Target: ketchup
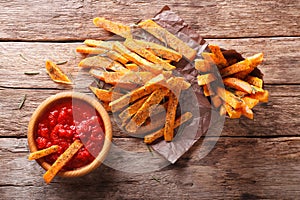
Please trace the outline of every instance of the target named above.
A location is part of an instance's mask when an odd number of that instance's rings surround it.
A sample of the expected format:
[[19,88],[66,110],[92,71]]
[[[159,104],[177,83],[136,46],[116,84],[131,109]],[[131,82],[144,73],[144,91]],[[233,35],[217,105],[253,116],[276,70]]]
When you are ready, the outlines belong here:
[[71,170],[85,166],[92,162],[101,150],[104,142],[104,133],[105,133],[103,121],[98,112],[89,104],[83,101],[75,99],[66,99],[55,104],[48,110],[40,120],[38,124],[38,129],[36,137],[36,143],[39,150],[47,148],[53,145],[59,145],[59,151],[45,157],[45,161],[52,165],[57,159],[76,139],[80,139],[84,145],[63,168],[65,170]]

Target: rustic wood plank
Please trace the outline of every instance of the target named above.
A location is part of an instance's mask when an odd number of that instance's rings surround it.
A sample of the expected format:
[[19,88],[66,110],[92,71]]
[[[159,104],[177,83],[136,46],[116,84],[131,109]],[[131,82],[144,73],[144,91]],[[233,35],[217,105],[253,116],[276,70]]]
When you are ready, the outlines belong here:
[[[300,85],[276,86],[275,85],[266,87],[270,92],[270,102],[266,104],[260,104],[254,108],[254,120],[250,120],[246,118],[236,119],[227,119],[222,132],[222,136],[268,136],[299,135],[300,121],[298,114],[300,110]],[[33,112],[43,100],[50,96],[59,92],[58,90],[37,90],[15,89],[0,89],[0,97],[1,101],[0,108],[1,112],[0,119],[1,122],[0,127],[0,136],[13,137],[24,137],[27,133],[27,125]],[[18,111],[18,106],[22,98],[26,93],[27,99],[22,109]],[[115,128],[114,135],[118,137],[126,137],[128,136],[121,133]],[[117,127],[116,123],[114,127]]]
[[[52,82],[45,71],[45,60],[49,59],[56,62],[63,61],[68,61],[68,63],[60,67],[67,73],[71,74],[76,84],[84,86],[85,80],[88,81],[87,77],[83,75],[82,71],[76,66],[83,57],[83,56],[75,52],[75,48],[81,43],[42,43],[6,42],[2,42],[0,45],[0,55],[4,55],[0,61],[0,86],[5,87],[30,88],[54,88],[63,89],[67,87]],[[298,49],[300,49],[300,38],[260,38],[258,39],[237,39],[215,40],[209,40],[210,43],[215,43],[225,48],[232,49],[236,49],[246,56],[252,55],[259,52],[263,52],[265,55],[265,60],[259,68],[265,73],[264,81],[268,84],[300,84],[299,76],[300,77]],[[24,75],[28,71],[38,71],[40,74],[34,76]]]
[[[6,87],[29,88],[54,88],[61,89],[70,88],[69,86],[65,86],[61,84],[57,84],[52,81],[49,77],[46,71],[45,66],[45,61],[49,59],[55,62],[67,61],[68,63],[60,66],[63,71],[67,74],[71,74],[71,78],[76,77],[79,70],[77,66],[82,56],[74,51],[79,44],[65,43],[25,43],[19,42],[17,43],[11,42],[7,43],[0,43],[0,54],[3,55],[0,64],[1,68],[0,69],[0,86]],[[40,73],[37,75],[26,75],[23,73],[33,71]]]
[[32,0],[25,2],[21,0],[16,0],[12,1],[1,1],[0,4],[3,9],[0,15],[1,26],[0,35],[1,40],[44,40],[42,41],[82,40],[85,38],[97,38],[110,35],[107,33],[93,26],[92,19],[95,17],[101,16],[117,21],[129,24],[134,23],[141,19],[145,19],[153,17],[164,5],[168,5],[181,16],[184,20],[205,37],[215,38],[234,37],[279,36],[299,36],[299,14],[300,5],[298,0],[278,1],[273,0],[263,1],[245,1],[241,0],[233,1],[227,0],[203,1],[193,0],[189,1],[181,0],[174,1],[162,0],[149,1],[143,0],[133,0],[127,1],[123,0],[85,1],[81,1],[77,0],[65,2],[60,1]]
[[[300,196],[299,186],[300,182],[299,154],[300,148],[300,137],[284,138],[220,138],[211,153],[203,159],[199,159],[199,152],[202,145],[202,140],[195,144],[178,162],[159,171],[141,174],[137,173],[128,173],[112,169],[103,165],[90,174],[80,178],[70,179],[55,178],[49,186],[43,182],[42,175],[44,171],[33,161],[27,161],[28,150],[26,139],[0,138],[0,169],[1,177],[0,181],[1,199],[22,199],[30,197],[32,199],[79,199],[88,197],[93,198],[126,199],[172,199],[176,198],[183,199],[216,199],[293,199]],[[139,145],[134,139],[115,139],[115,143],[121,148],[125,147],[131,147],[131,151],[148,151],[144,145]],[[210,141],[215,141],[212,137]]]

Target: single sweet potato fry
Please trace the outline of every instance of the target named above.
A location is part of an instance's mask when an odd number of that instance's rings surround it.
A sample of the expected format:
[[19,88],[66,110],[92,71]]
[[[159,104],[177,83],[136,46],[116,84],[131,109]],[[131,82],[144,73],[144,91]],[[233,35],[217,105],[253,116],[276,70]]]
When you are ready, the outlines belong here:
[[210,83],[216,80],[216,78],[213,73],[209,73],[209,74],[202,75],[198,75],[197,77],[198,81],[198,85],[202,86]]
[[139,72],[139,66],[137,64],[133,63],[128,63],[130,64],[125,64],[125,67],[130,70],[133,71],[137,72],[138,70]]
[[228,62],[227,61],[224,57],[221,51],[219,46],[215,45],[210,45],[212,44],[208,45],[209,48],[214,55],[215,55],[216,59],[217,60],[214,60],[216,64],[216,65],[220,66],[219,65],[222,67],[224,67],[228,66]]
[[30,153],[29,157],[28,155],[28,160],[35,160],[46,156],[56,152],[59,150],[59,146],[57,145],[53,145],[49,147],[45,149],[44,149],[34,152]]
[[270,93],[266,90],[263,91],[265,92],[258,92],[254,94],[249,95],[250,98],[258,99],[260,102],[268,102],[269,94]]
[[88,57],[80,61],[78,65],[79,67],[88,68],[98,68],[107,69],[111,66],[114,61],[108,58],[100,56],[90,56],[92,57]]
[[158,90],[164,88],[165,84],[166,86],[165,77],[161,74],[153,78],[149,81],[143,86],[134,90],[118,99],[115,100],[109,104],[112,107],[112,111],[115,112],[121,109],[130,103],[135,101],[151,93],[155,90]]
[[95,87],[89,86],[90,90],[96,95],[99,100],[106,102],[110,102],[112,101],[112,97],[117,98],[119,98],[125,94],[114,92],[113,90],[109,90],[101,89]]
[[156,107],[168,93],[170,91],[166,88],[161,88],[163,89],[155,90],[148,98],[129,122],[126,126],[126,129],[128,132],[135,133],[139,127],[143,124],[150,115],[150,107],[152,111],[153,109],[157,108]]
[[164,129],[164,137],[165,141],[169,142],[172,141],[174,134],[174,126],[176,114],[177,106],[178,108],[179,98],[181,93],[184,80],[185,79],[179,78],[170,78],[167,82],[170,90],[169,95],[169,100],[167,110],[166,121]]
[[211,67],[209,62],[207,60],[199,59],[195,59],[195,69],[199,71],[199,72],[206,73],[211,71]]
[[246,105],[248,104],[245,104],[241,107],[243,108],[240,108],[242,115],[243,115],[248,118],[251,119],[253,119],[254,115],[253,116],[253,111]]
[[51,79],[55,82],[59,83],[68,84],[72,84],[72,82],[63,72],[56,64],[51,61],[47,60],[46,63],[46,70]]
[[83,145],[80,141],[81,140],[75,140],[67,149],[64,153],[60,155],[50,168],[44,175],[43,177],[45,181],[47,184],[50,183],[55,176],[67,163],[77,152]]
[[226,102],[224,105],[227,113],[230,118],[240,118],[242,113],[240,109],[238,110],[236,110],[228,104]]
[[242,99],[249,108],[251,109],[259,103],[259,100],[254,98],[248,97],[250,96],[246,96],[242,98]]
[[113,48],[123,56],[134,63],[138,65],[142,68],[143,68],[147,71],[149,71],[155,74],[160,74],[162,71],[162,66],[158,65],[156,65],[148,61],[136,54],[137,53],[132,52],[128,49],[122,44],[120,42],[116,42]]
[[127,48],[143,57],[149,61],[154,63],[156,64],[160,64],[166,70],[172,70],[176,68],[176,67],[166,62],[152,53],[142,46],[141,46],[132,39],[126,39],[124,43],[124,44]]
[[217,108],[220,107],[222,105],[222,101],[220,97],[217,95],[213,96],[211,98],[212,103],[216,109]]
[[255,68],[256,67],[263,61],[263,53],[259,53],[257,54],[256,54],[252,56],[245,59],[246,60],[247,60],[249,64],[249,68],[238,73],[234,74],[234,77],[242,79],[245,79]]
[[[144,139],[144,143],[149,144],[153,143],[153,142],[159,138],[164,136],[164,128],[161,129],[155,132],[145,136]],[[192,118],[192,113],[188,112],[185,113],[175,120],[174,127],[174,129],[180,126],[186,122],[190,119]]]
[[251,85],[247,82],[244,81],[237,78],[229,77],[225,78],[223,80],[224,85],[225,85],[234,89],[239,90],[244,92],[248,92],[246,93],[251,94],[253,89],[252,89]]
[[222,77],[225,77],[240,72],[251,69],[250,63],[251,64],[249,60],[245,59],[245,60],[239,62],[227,67],[220,70],[220,75],[221,73]]
[[116,41],[108,41],[96,40],[88,39],[84,41],[84,44],[90,47],[95,47],[102,48],[108,50],[113,50],[113,46],[115,42]]
[[156,43],[146,41],[142,40],[133,40],[137,43],[150,51],[157,56],[168,60],[173,61],[179,62],[179,61],[182,57],[182,55],[176,51],[173,50],[164,46],[160,45]]
[[104,29],[117,35],[119,35],[125,38],[131,38],[132,36],[130,27],[122,24],[120,23],[115,22],[108,20],[104,18],[97,17],[93,19],[93,23],[97,26]]
[[221,87],[217,88],[217,93],[219,97],[220,95],[220,98],[228,104],[235,109],[241,108],[243,104],[243,101],[236,96],[234,94],[227,90],[223,88],[219,88]]
[[76,48],[76,50],[78,53],[87,54],[98,54],[109,57],[110,58],[113,60],[117,61],[121,63],[125,64],[129,61],[124,57],[122,56],[118,53],[114,51],[110,50],[108,50],[101,48],[88,47],[88,46],[81,45]]
[[262,88],[263,86],[263,80],[257,77],[249,76],[247,76],[245,80],[250,84],[255,86],[259,88]]
[[145,30],[156,37],[157,38],[161,41],[165,43],[169,46],[183,55],[188,59],[192,61],[195,58],[196,54],[196,50],[195,50],[190,47],[184,42],[168,31],[160,26],[156,23],[153,21],[149,19],[139,23],[138,26]]
[[122,123],[124,123],[134,115],[137,113],[137,112],[148,98],[150,96],[146,96],[138,100],[131,105],[125,109],[119,114],[119,118],[121,119]]

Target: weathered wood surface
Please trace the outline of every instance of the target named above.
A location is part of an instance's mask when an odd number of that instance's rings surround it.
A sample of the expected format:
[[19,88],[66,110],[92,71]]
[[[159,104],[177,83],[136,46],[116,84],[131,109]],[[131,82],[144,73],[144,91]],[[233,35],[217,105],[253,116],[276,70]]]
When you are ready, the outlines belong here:
[[[155,198],[172,199],[220,199],[294,199],[300,196],[299,185],[300,161],[299,157],[300,147],[300,137],[283,138],[220,138],[217,144],[209,155],[199,160],[199,151],[202,144],[201,140],[175,164],[167,167],[160,171],[141,174],[129,173],[115,170],[108,167],[102,166],[90,174],[81,178],[69,179],[55,178],[51,184],[46,186],[42,178],[43,170],[33,161],[27,161],[28,152],[26,139],[0,138],[0,145],[0,170],[1,176],[0,183],[1,199],[80,199],[84,198],[93,199],[97,198],[120,199],[151,199]],[[131,151],[149,151],[144,145],[137,143],[131,139],[115,139],[115,143],[121,148],[130,147]]]
[[[300,45],[299,18],[300,0],[287,0],[283,1],[267,0],[261,1],[225,0],[201,1],[193,0],[149,1],[143,0],[83,1],[33,0],[27,1],[15,0],[13,1],[0,1],[1,10],[0,15],[1,26],[0,33],[0,168],[0,199],[97,199],[101,198],[112,199],[296,199],[300,197],[300,153],[300,140],[299,133],[300,123],[299,112],[300,108],[299,53]],[[43,170],[33,161],[27,161],[28,150],[26,136],[28,122],[33,111],[44,99],[63,90],[72,90],[72,88],[53,83],[45,72],[44,65],[46,58],[56,62],[69,61],[61,68],[73,77],[80,90],[86,92],[86,85],[90,82],[90,78],[79,71],[77,63],[83,57],[75,52],[75,47],[86,38],[109,38],[110,34],[94,26],[91,18],[101,16],[129,24],[151,17],[161,9],[164,5],[168,5],[199,33],[211,43],[218,44],[225,48],[235,49],[247,56],[264,51],[265,59],[260,68],[265,74],[266,89],[270,91],[270,102],[254,107],[255,119],[251,120],[244,118],[237,120],[226,119],[221,138],[212,137],[208,140],[212,142],[218,139],[217,143],[210,154],[203,159],[199,158],[202,140],[198,142],[174,164],[155,172],[141,174],[123,172],[103,165],[94,172],[84,177],[73,179],[56,178],[50,185],[45,185],[42,178]],[[149,153],[148,149],[140,139],[130,138],[116,131],[114,141],[120,148],[141,153]],[[23,109],[18,111],[18,106],[24,94],[28,95]],[[29,71],[37,71],[41,73],[34,76],[24,75]],[[54,43],[60,41],[64,43]]]
[[[222,132],[222,136],[269,136],[300,135],[299,129],[300,127],[300,119],[298,115],[300,111],[300,85],[295,85],[279,86],[274,85],[265,87],[271,92],[270,101],[266,104],[261,104],[254,108],[255,118],[253,121],[246,118],[236,119],[227,119]],[[53,90],[39,90],[17,89],[0,89],[0,96],[1,102],[0,107],[1,111],[0,120],[1,121],[0,128],[0,136],[13,137],[25,137],[27,133],[27,125],[33,112],[41,102],[51,95],[58,93],[61,91]],[[23,108],[19,111],[18,107],[20,102],[24,94],[27,94],[27,98]],[[119,136],[126,137],[126,135],[118,132],[115,128],[114,136]]]
[[[2,42],[0,45],[0,53],[1,57],[0,62],[0,87],[29,88],[46,88],[53,89],[53,88],[64,89],[65,88],[61,85],[53,83],[49,78],[45,70],[45,60],[49,59],[56,62],[63,61],[68,61],[68,63],[60,67],[67,73],[71,73],[74,78],[75,83],[82,80],[82,73],[78,73],[78,69],[77,65],[83,56],[75,52],[75,47],[82,43],[35,43],[13,42]],[[249,56],[262,51],[265,55],[264,63],[259,67],[265,75],[264,79],[266,84],[300,84],[300,71],[299,67],[300,59],[299,55],[300,43],[300,37],[295,38],[268,38],[246,39],[227,39],[209,40],[210,43],[215,43],[225,48],[233,48],[240,52],[245,56]],[[23,73],[28,71],[37,71],[41,74],[33,76],[28,76]]]
[[153,1],[143,0],[125,0],[83,1],[77,0],[71,1],[62,1],[56,0],[50,1],[42,0],[32,0],[28,1],[18,0],[12,1],[0,1],[1,10],[0,17],[1,24],[0,37],[3,40],[37,40],[50,41],[80,40],[87,38],[98,38],[109,34],[93,26],[92,19],[95,17],[101,16],[128,24],[134,23],[141,19],[145,19],[153,17],[164,5],[169,5],[175,11],[181,15],[185,20],[189,24],[205,37],[217,38],[234,37],[251,37],[274,36],[299,36],[299,14],[300,4],[299,0],[292,0],[278,1],[274,0],[256,1],[246,1],[242,0],[232,1],[214,0],[206,1],[192,0],[188,1],[184,0],[157,0]]

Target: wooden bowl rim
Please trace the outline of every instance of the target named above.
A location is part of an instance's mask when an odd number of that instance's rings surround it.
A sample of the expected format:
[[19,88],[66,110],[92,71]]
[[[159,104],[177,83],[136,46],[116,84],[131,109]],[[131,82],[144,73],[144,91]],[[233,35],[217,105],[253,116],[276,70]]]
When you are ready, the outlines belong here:
[[[80,168],[74,170],[68,171],[59,172],[58,175],[62,177],[75,177],[82,176],[94,170],[103,162],[107,155],[111,145],[112,135],[112,127],[109,115],[99,101],[92,97],[82,93],[76,92],[62,92],[55,95],[49,96],[46,100],[42,102],[34,112],[29,122],[28,129],[28,135],[27,135],[30,152],[34,152],[38,150],[35,141],[35,137],[34,139],[35,134],[36,124],[41,115],[48,109],[48,106],[55,102],[63,99],[74,98],[81,100],[86,102],[96,109],[103,121],[105,130],[105,138],[104,143],[102,149],[99,154],[94,160],[94,161],[87,165]],[[37,160],[36,160],[45,170],[49,169],[51,165],[42,158]]]

